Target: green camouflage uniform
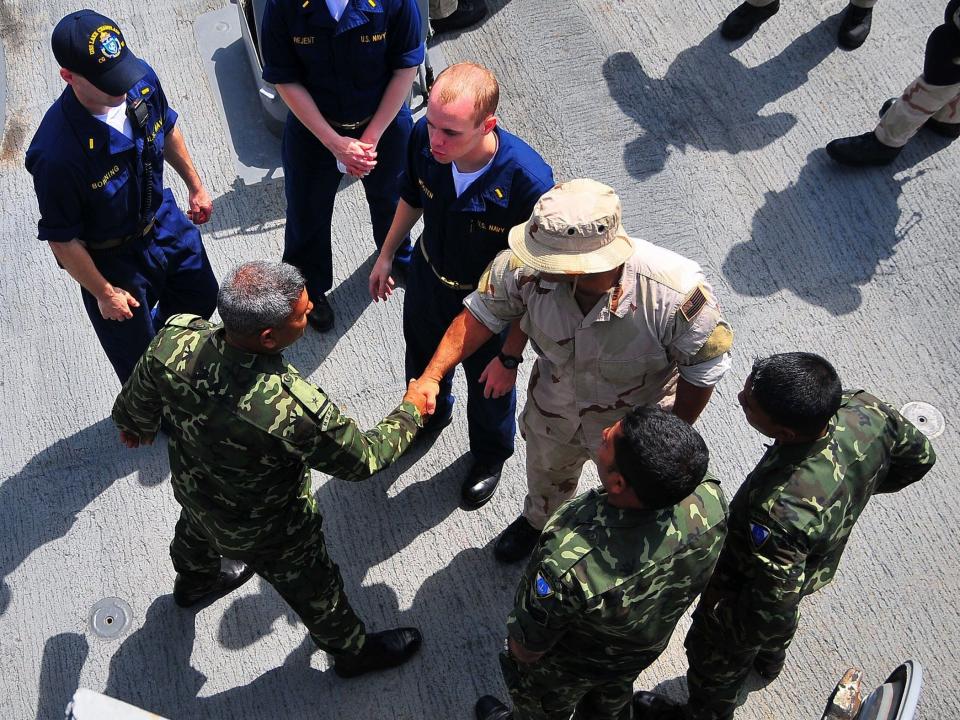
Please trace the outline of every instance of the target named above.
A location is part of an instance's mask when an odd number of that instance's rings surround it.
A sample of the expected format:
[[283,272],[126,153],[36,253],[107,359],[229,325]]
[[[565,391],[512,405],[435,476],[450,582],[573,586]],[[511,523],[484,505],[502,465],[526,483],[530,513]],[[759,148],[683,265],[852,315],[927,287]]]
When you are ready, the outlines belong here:
[[423,423],[417,410],[410,402],[401,404],[372,430],[364,432],[319,389],[305,380],[280,355],[250,354],[226,344],[222,327],[192,315],[173,316],[147,349],[115,402],[112,417],[119,428],[145,439],[154,436],[163,417],[169,430],[169,457],[174,494],[182,509],[170,550],[174,567],[187,583],[205,587],[219,574],[220,555],[245,562],[270,583],[300,616],[318,646],[332,653],[351,653],[361,649],[365,638],[364,628],[344,596],[340,571],[327,555],[320,517],[311,491],[310,467],[345,480],[364,480],[393,462],[408,446]]
[[514,704],[514,717],[518,720],[568,720],[571,715],[597,720],[612,719],[628,715],[634,679],[663,652],[680,616],[706,584],[722,547],[726,526],[727,504],[717,481],[708,475],[693,493],[677,505],[663,510],[621,510],[607,503],[605,491],[592,490],[564,505],[549,519],[516,594],[515,607],[508,620],[508,635],[528,650],[547,653],[533,664],[521,664],[508,654],[501,655],[501,667]]
[[935,462],[935,452],[925,436],[897,412],[862,390],[844,394],[842,407],[831,421],[825,438],[803,445],[772,445],[732,499],[728,539],[715,572],[697,608],[686,641],[688,659],[689,715],[698,720],[732,718],[742,684],[756,659],[771,665],[782,661],[797,626],[800,599],[832,581],[851,530],[874,492],[894,492],[922,478]]

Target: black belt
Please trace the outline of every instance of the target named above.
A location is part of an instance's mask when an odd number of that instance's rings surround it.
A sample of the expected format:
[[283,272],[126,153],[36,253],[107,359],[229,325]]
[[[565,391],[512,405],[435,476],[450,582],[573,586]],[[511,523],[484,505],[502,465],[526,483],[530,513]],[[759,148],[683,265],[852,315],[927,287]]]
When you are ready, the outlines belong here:
[[337,129],[344,130],[355,130],[365,126],[373,119],[373,115],[359,121],[346,123],[326,118],[328,124]]
[[421,238],[418,244],[424,258],[431,269],[440,282],[451,289],[463,291],[470,291],[474,290],[476,286],[471,284],[464,284],[449,279],[440,274],[430,261],[425,245],[425,241]]
[[125,237],[109,239],[97,242],[85,242],[87,249],[97,251],[112,249],[124,246],[130,242],[137,240],[147,235],[154,227],[156,218],[154,217],[140,230]]

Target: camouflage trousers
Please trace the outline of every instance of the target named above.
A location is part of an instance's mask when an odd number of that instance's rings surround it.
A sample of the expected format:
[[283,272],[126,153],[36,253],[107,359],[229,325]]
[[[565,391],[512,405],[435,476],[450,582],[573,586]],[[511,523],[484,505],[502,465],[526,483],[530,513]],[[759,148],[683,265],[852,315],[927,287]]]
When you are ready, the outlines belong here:
[[633,684],[642,669],[604,678],[590,677],[563,666],[549,657],[530,665],[520,664],[506,652],[500,655],[501,670],[512,700],[514,720],[579,720],[630,720],[632,713]]
[[225,553],[205,530],[202,523],[182,508],[170,549],[173,564],[183,581],[201,587],[210,584],[219,574],[221,555],[244,562],[273,587],[298,615],[319,647],[332,654],[354,654],[362,648],[366,638],[364,625],[354,612],[344,592],[340,572],[327,553],[320,514],[313,513],[312,522],[303,523],[291,534],[286,535],[282,547],[272,547],[269,552],[258,553],[256,548],[239,552],[234,548],[227,548]]
[[685,644],[689,667],[687,677],[689,696],[686,717],[690,720],[729,720],[740,703],[742,688],[755,663],[770,665],[782,664],[795,632],[799,613],[790,618],[784,618],[779,634],[752,641],[737,638],[732,628],[738,626],[733,621],[734,603],[719,603],[708,610],[701,601],[693,615],[691,627],[685,639]]

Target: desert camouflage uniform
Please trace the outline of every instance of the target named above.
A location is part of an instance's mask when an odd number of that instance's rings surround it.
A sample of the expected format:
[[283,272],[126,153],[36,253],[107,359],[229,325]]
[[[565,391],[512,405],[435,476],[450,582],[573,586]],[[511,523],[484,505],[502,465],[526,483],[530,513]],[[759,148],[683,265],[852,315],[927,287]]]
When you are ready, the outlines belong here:
[[874,131],[878,140],[885,145],[893,147],[903,147],[930,118],[948,124],[960,124],[960,0],[951,0],[945,9],[944,22],[933,30],[926,42],[923,73],[904,90],[902,94],[883,115]]
[[365,640],[364,627],[344,596],[340,572],[327,553],[319,515],[311,490],[310,467],[345,480],[363,480],[393,462],[407,447],[423,423],[415,406],[404,402],[372,430],[365,432],[339,410],[321,390],[306,381],[280,355],[250,354],[226,344],[222,327],[187,314],[172,317],[147,349],[115,402],[113,418],[119,428],[144,438],[155,435],[163,417],[169,430],[169,456],[174,494],[182,509],[170,550],[175,570],[190,582],[205,586],[218,575],[221,555],[245,562],[276,589],[301,618],[319,647],[336,654],[358,651]]
[[825,438],[803,445],[772,445],[731,501],[728,538],[715,572],[697,608],[686,641],[689,662],[688,685],[690,692],[689,716],[698,720],[731,718],[742,686],[756,657],[768,665],[781,662],[797,628],[800,599],[832,581],[852,528],[873,494],[896,491],[922,478],[935,462],[935,452],[925,436],[897,412],[864,391],[845,393],[842,407],[831,421]]
[[593,490],[564,505],[548,522],[516,594],[515,607],[508,620],[508,635],[530,651],[547,653],[537,662],[525,666],[506,654],[501,657],[502,670],[513,700],[515,720],[568,720],[576,708],[576,717],[604,720],[617,718],[629,712],[633,681],[663,652],[680,616],[705,585],[720,553],[726,528],[727,505],[718,483],[709,474],[693,493],[677,505],[660,511],[619,509],[607,504],[605,492]]
[[597,454],[603,429],[618,422],[633,406],[656,405],[669,411],[673,405],[679,376],[695,385],[708,386],[717,383],[729,364],[727,353],[734,337],[697,263],[644,241],[633,238],[636,253],[626,261],[619,283],[585,317],[575,300],[571,283],[546,282],[536,271],[522,266],[509,250],[499,254],[481,277],[478,289],[463,301],[472,314],[491,331],[500,332],[518,317],[539,358],[532,371],[520,427],[527,444],[527,493],[523,514],[533,527],[540,528],[561,504],[575,495],[583,464]]

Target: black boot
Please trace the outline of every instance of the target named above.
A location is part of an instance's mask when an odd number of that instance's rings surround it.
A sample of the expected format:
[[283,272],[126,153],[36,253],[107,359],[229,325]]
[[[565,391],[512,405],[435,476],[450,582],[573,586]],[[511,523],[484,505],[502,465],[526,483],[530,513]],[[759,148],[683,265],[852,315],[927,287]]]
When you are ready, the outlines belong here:
[[461,491],[463,506],[469,510],[475,510],[486,504],[492,497],[499,483],[502,472],[502,464],[490,465],[482,462],[474,461],[463,483]]
[[884,144],[879,141],[873,131],[861,135],[833,140],[826,147],[827,152],[833,160],[841,164],[852,166],[878,166],[887,165],[894,161],[901,152],[901,148],[893,147]]
[[662,696],[652,692],[644,691],[637,691],[632,698],[634,720],[682,720],[683,716],[681,706],[675,704]]
[[777,13],[780,7],[780,0],[774,0],[774,2],[762,7],[758,7],[745,2],[733,10],[722,23],[720,32],[723,37],[730,40],[736,40],[744,38],[751,34],[764,22]]
[[307,319],[310,325],[316,330],[321,333],[329,331],[334,326],[334,314],[331,306],[324,293],[317,293],[315,297],[310,297],[314,305],[313,310],[308,314]]
[[528,557],[535,547],[542,531],[535,528],[521,515],[508,526],[498,539],[495,545],[494,552],[496,558],[499,562],[506,563],[518,562]]
[[243,563],[232,560],[226,559],[222,562],[220,573],[213,583],[200,587],[192,586],[178,573],[174,583],[173,597],[176,604],[181,607],[186,608],[205,602],[211,602],[231,592],[249,580],[255,572]]
[[771,682],[777,678],[782,671],[785,664],[786,656],[786,652],[780,653],[768,654],[759,653],[755,658],[753,664],[753,668],[758,675],[766,681]]
[[431,19],[430,23],[435,35],[464,29],[478,23],[487,16],[488,10],[483,0],[459,0],[457,10],[445,18]]
[[406,662],[419,650],[423,638],[418,629],[410,627],[403,627],[367,635],[363,649],[355,655],[335,655],[334,671],[340,678],[352,678],[369,672],[396,667]]
[[496,697],[487,695],[479,698],[475,706],[475,712],[477,720],[513,720],[513,715],[510,709]]
[[870,32],[872,21],[872,8],[864,8],[849,4],[846,10],[838,32],[838,45],[842,48],[849,50],[856,49],[864,43]]

